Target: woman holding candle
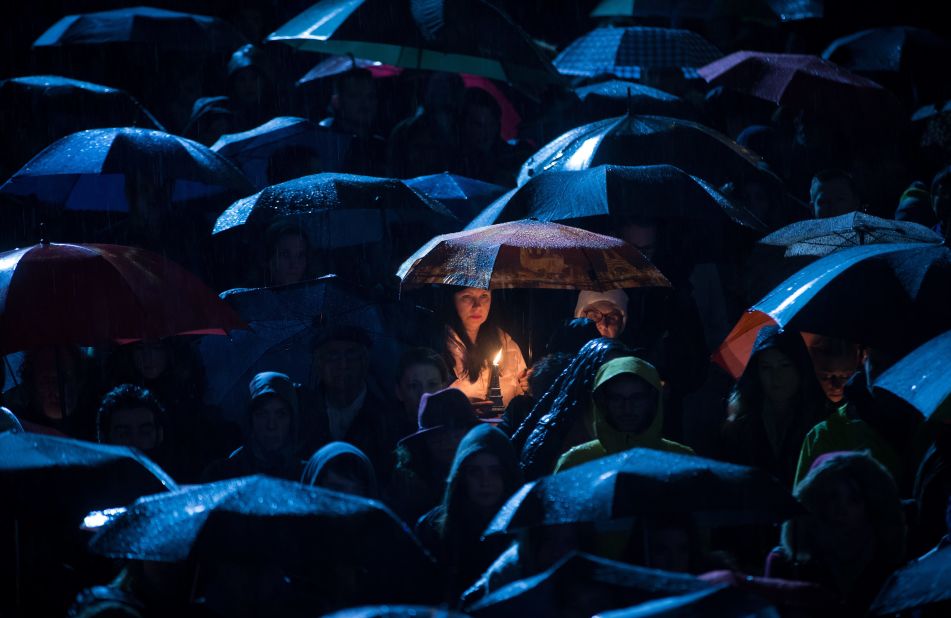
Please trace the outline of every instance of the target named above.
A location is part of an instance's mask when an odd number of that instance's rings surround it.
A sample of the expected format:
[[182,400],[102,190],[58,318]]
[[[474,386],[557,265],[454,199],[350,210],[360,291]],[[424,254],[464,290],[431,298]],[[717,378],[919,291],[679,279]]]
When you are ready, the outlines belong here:
[[507,333],[497,326],[490,317],[492,294],[490,290],[475,288],[460,288],[453,293],[453,309],[447,317],[446,350],[456,377],[450,386],[461,390],[473,401],[484,401],[488,399],[496,375],[503,405],[507,405],[514,397],[528,390],[527,368],[519,347]]

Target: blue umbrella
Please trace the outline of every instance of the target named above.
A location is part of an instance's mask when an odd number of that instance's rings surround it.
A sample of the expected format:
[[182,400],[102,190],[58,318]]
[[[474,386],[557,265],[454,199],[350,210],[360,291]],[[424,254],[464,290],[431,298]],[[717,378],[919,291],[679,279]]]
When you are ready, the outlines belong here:
[[667,69],[680,70],[688,77],[696,77],[696,69],[716,60],[723,55],[718,49],[699,35],[688,30],[645,27],[631,27],[625,28],[603,27],[592,31],[573,42],[555,58],[554,63],[559,72],[565,75],[589,77],[609,73],[623,78],[640,79],[644,69]]
[[469,221],[479,213],[483,208],[506,192],[505,188],[494,184],[458,175],[443,172],[443,173],[419,177],[407,180],[406,184],[420,192],[440,202],[462,221]]
[[80,131],[57,141],[42,151],[0,187],[0,192],[14,195],[33,196],[42,203],[59,206],[67,210],[128,212],[129,206],[125,196],[126,179],[138,175],[172,183],[171,201],[182,201],[225,194],[247,194],[252,190],[246,178],[227,159],[194,141],[159,131],[133,128],[111,128]]
[[395,360],[400,355],[400,346],[395,335],[400,329],[391,329],[385,325],[391,323],[407,328],[409,320],[401,319],[397,308],[369,301],[346,287],[337,277],[329,276],[315,280],[281,287],[228,290],[221,295],[248,324],[249,330],[232,332],[232,337],[205,337],[200,341],[199,350],[208,371],[207,401],[228,412],[239,413],[247,404],[247,388],[251,377],[262,371],[281,371],[296,382],[306,384],[311,380],[312,340],[322,327],[341,324],[359,326],[368,332],[373,342],[371,369],[381,383],[390,384],[395,382]]
[[61,19],[48,29],[33,43],[34,47],[118,44],[153,45],[165,50],[204,51],[232,53],[248,41],[229,23],[217,17],[178,12],[144,6],[91,13],[69,15]]
[[947,331],[920,346],[888,369],[879,377],[873,386],[890,392],[906,401],[922,413],[928,419],[943,405],[948,403],[951,392],[951,331]]
[[824,14],[824,0],[754,0],[750,2],[721,2],[717,0],[603,0],[591,13],[591,17],[666,17],[672,20],[689,19],[709,20],[719,16],[733,16],[755,20],[768,19],[772,21],[777,19],[783,22],[822,18]]
[[303,118],[282,116],[274,118],[259,126],[243,132],[223,135],[210,148],[228,158],[240,167],[258,191],[269,185],[267,172],[269,157],[282,148],[297,146],[311,150],[319,156],[322,170],[329,172],[341,171],[352,137],[347,134],[322,128],[312,121]]

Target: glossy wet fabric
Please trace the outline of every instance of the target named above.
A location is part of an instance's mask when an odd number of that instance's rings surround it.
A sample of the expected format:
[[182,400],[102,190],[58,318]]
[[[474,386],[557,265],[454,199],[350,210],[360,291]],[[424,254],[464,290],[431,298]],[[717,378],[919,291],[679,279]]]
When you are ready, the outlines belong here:
[[762,168],[763,162],[759,155],[714,130],[694,122],[669,117],[627,115],[598,121],[571,129],[542,147],[526,161],[519,174],[518,185],[524,184],[533,176],[546,172],[579,170],[603,164],[634,166],[664,164],[673,165],[716,186],[746,179],[758,179],[770,186],[779,186],[779,179]]
[[607,612],[598,615],[598,618],[685,618],[689,616],[716,616],[720,618],[780,618],[777,610],[765,600],[754,594],[731,586],[723,585],[687,594],[649,601],[634,607]]
[[898,221],[891,219],[884,219],[860,212],[852,212],[840,216],[820,219],[809,219],[788,225],[760,239],[760,244],[786,247],[785,255],[789,257],[798,256],[824,256],[844,248],[872,244],[920,243],[935,245],[943,243],[943,238],[932,230],[922,225],[908,221]]
[[330,249],[381,241],[395,225],[411,225],[433,233],[458,229],[459,221],[441,204],[419,193],[400,180],[338,173],[320,173],[270,186],[255,194],[237,201],[220,215],[214,225],[213,235],[244,227],[258,229],[280,218],[296,221],[304,228],[313,248]]
[[241,318],[196,277],[168,259],[142,249],[115,245],[41,244],[0,254],[0,353],[52,345],[99,345],[117,340],[142,339],[156,340],[176,334],[223,334],[245,326]]
[[369,59],[400,67],[451,72],[470,73],[512,83],[561,83],[562,79],[537,45],[506,15],[487,2],[480,0],[462,3],[443,0],[427,0],[410,3],[393,3],[386,0],[322,0],[281,26],[268,37],[268,41],[279,41],[304,50]]
[[617,239],[558,224],[532,220],[525,220],[489,226],[435,237],[418,250],[402,264],[397,274],[402,279],[402,289],[430,284],[450,285],[488,289],[511,288],[585,289],[600,290],[646,286],[666,287],[670,283],[633,246]]
[[951,370],[951,331],[947,331],[930,340],[914,350],[889,368],[876,380],[873,387],[891,392],[915,407],[927,419],[939,412],[943,420],[949,411],[947,408],[951,394],[951,381],[947,378]]
[[467,222],[477,215],[483,208],[498,198],[506,192],[506,188],[490,183],[446,172],[424,176],[407,180],[406,184],[423,194],[443,204],[458,218],[462,221]]
[[204,51],[230,53],[247,42],[234,26],[222,19],[210,16],[179,12],[144,6],[91,13],[67,15],[50,27],[32,44],[36,47],[63,46],[85,46],[111,44],[151,45],[163,50]]
[[694,119],[697,113],[681,98],[667,92],[633,81],[611,80],[576,88],[575,92],[581,101],[585,115],[590,121],[617,116],[627,113],[642,115],[657,115],[688,119]]
[[92,510],[124,505],[143,495],[177,490],[175,482],[154,463],[135,449],[30,433],[3,432],[0,436],[0,489],[5,497],[0,508],[4,514],[16,517],[57,518],[72,518],[71,525],[78,526],[85,514]]
[[713,356],[714,361],[736,377],[742,373],[757,333],[764,324],[777,324],[785,328],[828,335],[900,353],[904,353],[951,327],[951,314],[946,310],[951,304],[951,251],[948,247],[917,244],[886,244],[854,247],[835,252],[801,269],[752,306],[737,323]]
[[465,609],[472,616],[498,618],[538,615],[553,616],[562,615],[565,607],[577,610],[577,615],[590,615],[619,607],[625,607],[652,599],[693,592],[710,587],[707,583],[693,576],[634,566],[582,553],[572,553],[543,573],[514,582],[488,595]]
[[211,196],[246,195],[253,190],[247,179],[230,161],[199,143],[185,138],[154,130],[131,128],[109,128],[79,131],[56,141],[38,154],[0,187],[0,192],[35,197],[39,202],[68,210],[129,212],[129,206],[126,196],[126,180],[136,175],[159,182],[171,182],[171,201],[178,202]]
[[951,546],[945,544],[931,551],[927,554],[896,571],[886,582],[873,603],[870,612],[875,615],[889,615],[907,611],[916,608],[921,608],[951,599],[951,588],[947,584],[951,575]]
[[524,485],[500,510],[486,531],[487,535],[520,530],[528,526],[583,522],[602,522],[639,515],[671,513],[691,513],[703,526],[761,524],[780,522],[801,510],[787,489],[767,473],[753,468],[720,462],[700,457],[640,448],[635,448],[598,459]]

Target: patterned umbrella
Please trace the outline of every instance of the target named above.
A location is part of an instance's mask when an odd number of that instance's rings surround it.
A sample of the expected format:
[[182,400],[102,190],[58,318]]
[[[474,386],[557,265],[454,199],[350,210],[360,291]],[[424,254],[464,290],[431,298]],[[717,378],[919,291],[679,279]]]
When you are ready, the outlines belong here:
[[854,212],[836,217],[805,220],[788,225],[759,240],[760,244],[786,247],[785,256],[823,256],[844,248],[872,244],[920,243],[940,244],[944,241],[940,235],[924,226],[916,223],[879,218],[859,212]]
[[615,28],[603,27],[590,32],[572,43],[555,58],[554,63],[561,74],[576,76],[592,76],[607,72],[623,78],[640,79],[642,69],[681,69],[687,77],[696,77],[696,69],[722,57],[722,53],[702,37],[688,30],[642,27]]
[[486,289],[515,288],[577,289],[601,290],[646,286],[669,286],[669,282],[637,249],[621,240],[554,223],[524,220],[438,236],[426,244],[403,263],[398,272],[403,288],[432,284],[451,285]]
[[759,20],[765,19],[773,21],[777,19],[783,22],[822,18],[824,14],[823,0],[751,0],[735,2],[721,2],[717,0],[604,0],[591,12],[591,17],[666,17],[673,20],[686,18],[708,20],[718,16],[731,16]]

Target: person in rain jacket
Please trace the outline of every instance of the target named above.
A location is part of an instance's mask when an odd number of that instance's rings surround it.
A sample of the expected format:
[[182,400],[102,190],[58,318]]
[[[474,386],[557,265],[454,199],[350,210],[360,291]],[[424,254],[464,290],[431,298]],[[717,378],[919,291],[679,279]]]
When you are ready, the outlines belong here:
[[467,587],[473,584],[485,570],[506,548],[507,540],[499,538],[481,540],[482,534],[498,510],[521,484],[522,479],[514,449],[504,433],[488,424],[480,424],[471,430],[459,444],[448,479],[442,503],[421,517],[416,525],[416,533],[425,548],[435,557],[445,576],[446,600],[455,601]]
[[683,454],[693,454],[692,448],[660,437],[663,424],[663,405],[661,397],[661,382],[656,369],[646,361],[630,356],[613,359],[601,366],[596,376],[592,392],[595,439],[566,451],[556,464],[555,471],[564,470],[612,454],[638,447]]
[[331,442],[315,452],[305,465],[300,481],[304,485],[320,487],[331,490],[374,499],[379,496],[376,475],[372,464],[367,456],[357,448],[345,442]]
[[905,554],[906,524],[897,486],[889,472],[865,452],[831,452],[817,459],[807,475],[795,488],[794,494],[808,513],[785,523],[782,530],[781,545],[767,557],[765,576],[815,582],[837,595],[840,605],[828,615],[843,616],[862,616],[890,573],[902,565]]
[[300,408],[297,387],[286,374],[274,372],[263,372],[254,376],[249,385],[250,401],[248,406],[250,429],[246,444],[235,451],[226,459],[213,462],[204,472],[203,479],[208,482],[256,474],[264,474],[296,481],[300,476],[299,438],[300,426]]
[[800,334],[794,331],[784,331],[775,326],[766,326],[758,334],[749,361],[730,397],[727,419],[721,431],[721,456],[724,460],[763,469],[791,487],[798,461],[800,448],[807,432],[825,417],[825,398],[816,377],[810,357]]

